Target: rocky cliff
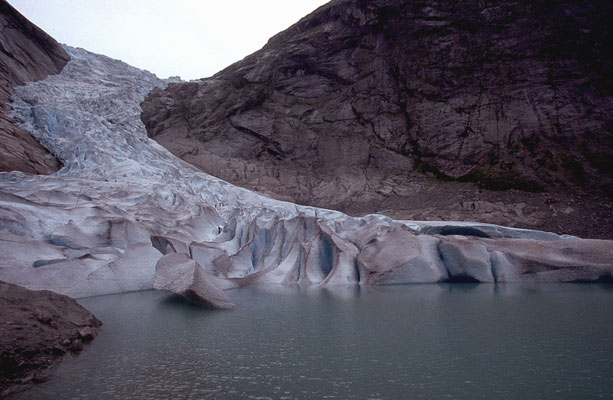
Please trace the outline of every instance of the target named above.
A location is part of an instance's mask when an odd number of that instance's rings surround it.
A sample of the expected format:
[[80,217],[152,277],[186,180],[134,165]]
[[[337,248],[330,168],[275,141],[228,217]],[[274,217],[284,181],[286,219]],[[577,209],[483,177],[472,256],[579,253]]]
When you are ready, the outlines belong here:
[[469,219],[607,238],[613,221],[608,199],[613,181],[613,87],[610,73],[613,59],[610,48],[613,7],[607,1],[467,1],[334,0],[271,39],[264,48],[210,78],[153,90],[142,105],[142,118],[151,137],[183,159],[220,178],[279,198],[306,204],[329,207],[354,214],[381,212],[400,218]]
[[18,127],[10,115],[11,111],[9,100],[14,86],[42,79],[48,75],[59,73],[69,59],[68,55],[56,41],[25,18],[4,0],[0,0],[0,164],[0,171],[11,171],[16,170],[31,173],[51,173],[57,171],[60,166],[59,161],[54,157],[32,137],[30,133]]

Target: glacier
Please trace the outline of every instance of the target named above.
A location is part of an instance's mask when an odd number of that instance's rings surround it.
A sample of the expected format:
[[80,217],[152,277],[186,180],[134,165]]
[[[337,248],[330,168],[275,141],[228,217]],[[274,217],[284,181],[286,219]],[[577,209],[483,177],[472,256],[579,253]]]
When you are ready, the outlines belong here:
[[461,281],[488,282],[532,282],[605,281],[613,278],[613,241],[593,240],[473,222],[433,221],[397,221],[379,214],[353,218],[340,212],[279,201],[233,185],[195,169],[149,138],[140,119],[140,103],[152,88],[173,84],[122,62],[81,49],[64,46],[72,58],[60,74],[15,88],[12,104],[15,119],[65,164],[61,170],[52,175],[31,175],[18,172],[0,173],[0,279],[36,290],[47,289],[76,298],[156,288],[183,294],[196,292],[201,300],[220,307],[232,306],[221,290],[252,284],[370,285]]

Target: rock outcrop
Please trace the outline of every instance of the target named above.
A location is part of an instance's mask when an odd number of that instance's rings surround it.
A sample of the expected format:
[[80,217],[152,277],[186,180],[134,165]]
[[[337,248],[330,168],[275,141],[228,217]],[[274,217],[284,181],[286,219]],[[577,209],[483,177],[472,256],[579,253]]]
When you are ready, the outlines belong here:
[[[456,214],[462,218],[599,237],[610,237],[613,180],[613,82],[611,75],[613,55],[608,44],[612,36],[613,7],[608,1],[465,1],[333,0],[275,37],[262,49],[212,77],[153,90],[142,105],[142,117],[149,136],[186,161],[215,176],[277,198],[357,214],[389,212],[402,219],[436,216],[447,220]],[[592,230],[580,228],[588,212]],[[511,194],[481,189],[514,190]]]
[[4,0],[0,0],[0,159],[0,171],[11,171],[15,170],[29,173],[44,174],[56,172],[60,167],[59,161],[52,155],[27,131],[17,126],[11,115],[11,108],[9,102],[14,86],[42,79],[51,74],[58,74],[69,59],[68,55],[56,41],[25,18]]
[[101,322],[94,316],[71,298],[48,291],[32,291],[19,286],[0,281],[0,397],[4,397],[13,385],[39,382],[45,379],[44,370],[53,365],[68,352],[81,350],[84,342],[89,342],[96,336]]

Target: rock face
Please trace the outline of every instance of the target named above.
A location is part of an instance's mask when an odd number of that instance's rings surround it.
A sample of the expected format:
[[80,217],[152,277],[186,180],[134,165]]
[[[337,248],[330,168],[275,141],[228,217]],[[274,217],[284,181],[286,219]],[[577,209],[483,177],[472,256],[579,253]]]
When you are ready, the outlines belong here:
[[67,352],[80,350],[85,342],[91,341],[97,334],[97,329],[102,323],[71,298],[48,291],[32,291],[19,286],[0,281],[0,353],[0,397],[9,394],[4,391],[13,385],[40,381],[44,379],[43,371],[52,365]]
[[0,0],[0,26],[1,30],[0,39],[0,171],[11,171],[15,170],[29,173],[46,174],[56,172],[60,167],[60,162],[35,140],[30,133],[17,126],[11,116],[9,101],[14,86],[42,79],[48,75],[59,73],[69,59],[68,55],[56,41],[26,19],[4,0]]
[[[143,104],[142,118],[150,136],[184,160],[215,176],[278,198],[358,214],[395,210],[398,217],[408,219],[438,211],[444,219],[456,214],[474,220],[560,230],[609,238],[612,214],[607,200],[590,201],[599,232],[575,231],[586,212],[569,204],[580,201],[566,193],[584,193],[610,198],[613,181],[613,81],[609,72],[613,66],[611,47],[613,8],[609,1],[463,1],[334,0],[271,39],[264,48],[210,78],[153,90]],[[500,194],[479,189],[517,189],[498,207]],[[488,203],[501,211],[497,215],[462,203]],[[515,211],[522,207],[526,218],[520,223]],[[547,216],[555,211],[558,227]],[[562,203],[558,208],[546,200]]]

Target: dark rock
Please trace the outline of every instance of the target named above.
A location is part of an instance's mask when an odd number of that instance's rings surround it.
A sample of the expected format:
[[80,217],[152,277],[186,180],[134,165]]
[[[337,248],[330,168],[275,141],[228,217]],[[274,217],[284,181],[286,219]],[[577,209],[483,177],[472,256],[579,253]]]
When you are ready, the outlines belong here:
[[31,380],[32,382],[37,384],[39,383],[43,383],[49,380],[49,376],[43,373],[41,373],[39,372],[34,375]]
[[82,340],[91,340],[97,333],[97,328],[102,323],[71,298],[48,291],[32,291],[22,287],[0,281],[0,397],[12,390],[12,386],[21,382],[33,382],[42,381],[44,370],[59,361],[66,352],[65,346],[74,352],[83,347]]
[[49,351],[50,354],[57,356],[65,354],[66,351],[61,347],[59,346],[53,346]]
[[83,350],[83,344],[81,340],[79,339],[74,339],[69,349],[74,352],[78,352]]
[[50,325],[53,317],[52,315],[48,315],[43,312],[44,311],[39,310],[35,310],[34,315],[37,321],[41,323],[46,325]]
[[78,329],[78,334],[81,340],[84,341],[90,341],[94,339],[97,334],[97,329],[93,327],[89,326],[87,326]]
[[[551,230],[551,204],[545,204],[539,191],[565,199],[588,193],[596,198],[591,207],[600,221],[590,221],[595,228],[587,236],[610,236],[611,213],[605,206],[613,192],[613,79],[610,74],[613,59],[609,44],[612,36],[613,5],[606,1],[461,1],[337,0],[323,6],[287,30],[273,37],[264,48],[212,77],[196,82],[170,84],[166,90],[154,89],[142,105],[142,118],[151,137],[185,160],[222,179],[283,199],[359,214],[392,210],[402,219],[440,209],[443,220],[458,212],[466,219],[480,220],[491,213],[463,208],[459,203],[481,201],[503,204],[494,222]],[[574,234],[584,213],[570,215],[561,212],[558,220]],[[513,216],[517,204],[525,204],[524,222],[516,223]],[[511,202],[493,191],[514,189]]]
[[60,45],[52,38],[25,18],[4,0],[0,0],[0,26],[2,30],[0,36],[0,171],[11,171],[16,170],[30,173],[45,174],[52,173],[58,170],[61,166],[58,160],[53,156],[32,137],[30,133],[17,126],[10,115],[9,98],[13,91],[13,87],[31,81],[40,80],[51,74],[58,74],[69,59],[68,55]]

